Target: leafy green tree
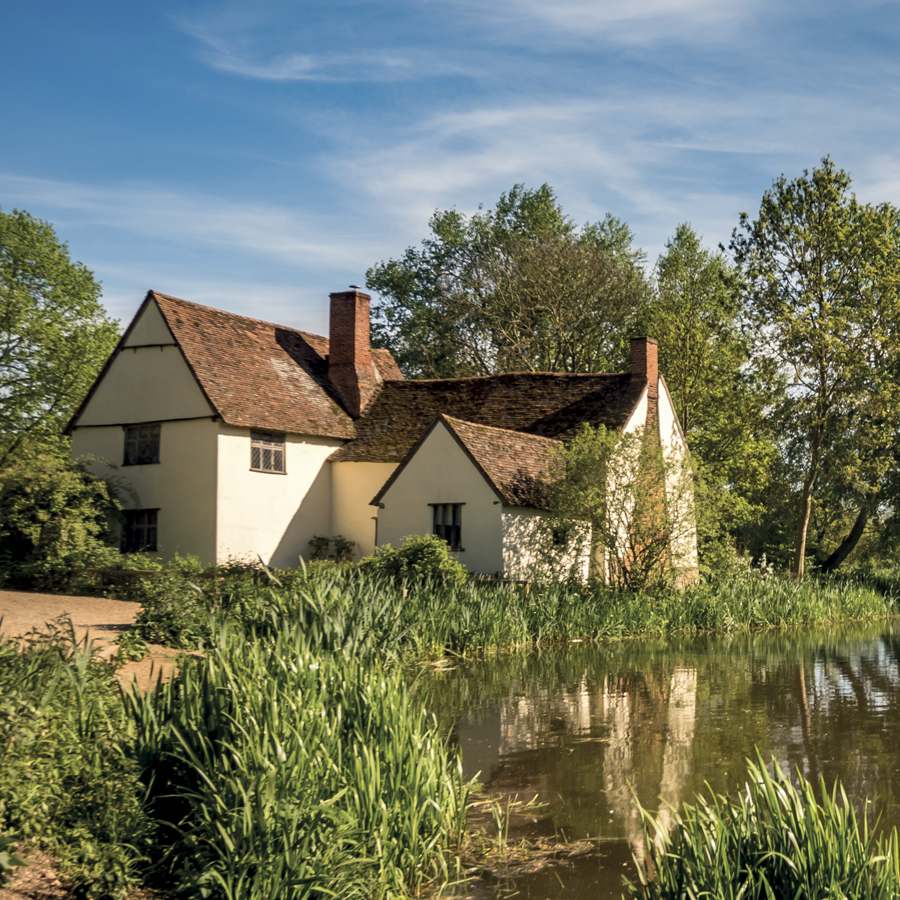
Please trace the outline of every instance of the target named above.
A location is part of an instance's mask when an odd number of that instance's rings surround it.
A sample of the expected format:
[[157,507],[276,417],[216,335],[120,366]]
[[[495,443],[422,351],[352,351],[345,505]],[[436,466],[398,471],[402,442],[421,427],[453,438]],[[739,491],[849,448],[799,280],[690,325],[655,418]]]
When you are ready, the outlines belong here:
[[121,506],[110,483],[89,473],[83,465],[62,458],[55,453],[39,451],[15,458],[0,470],[0,567],[8,573],[28,573],[45,565],[52,566],[63,558],[95,550],[114,524]]
[[[572,440],[560,446],[543,486],[549,510],[548,527],[566,536],[565,555],[571,555],[572,547],[584,547],[589,554],[589,575],[602,579],[620,590],[642,591],[659,584],[685,585],[695,578],[696,521],[693,494],[693,475],[688,458],[664,454],[658,441],[648,440],[642,430],[628,433],[584,425]],[[548,560],[551,571],[554,559]]]
[[367,272],[367,285],[381,297],[374,307],[373,337],[377,345],[390,347],[405,375],[413,377],[447,377],[490,374],[505,371],[602,371],[619,367],[624,359],[629,326],[647,291],[641,264],[644,256],[633,247],[629,226],[609,215],[601,222],[579,229],[564,214],[548,184],[532,191],[518,184],[500,198],[495,208],[466,217],[456,210],[437,211],[430,222],[431,234],[418,249],[409,247],[401,259],[378,264]]
[[655,267],[655,292],[639,315],[639,331],[658,337],[660,366],[687,439],[697,471],[698,514],[701,542],[701,563],[713,572],[733,556],[735,539],[764,513],[761,497],[775,450],[765,410],[770,399],[774,372],[750,368],[751,344],[742,332],[743,286],[738,270],[720,253],[704,248],[699,237],[688,224],[680,224]]
[[[894,375],[900,319],[900,257],[897,252],[897,212],[889,205],[861,204],[850,191],[851,178],[826,157],[820,166],[789,182],[783,175],[765,192],[756,220],[743,213],[730,245],[748,286],[748,323],[752,329],[755,358],[776,363],[789,383],[777,411],[798,435],[791,463],[799,493],[793,567],[798,577],[804,573],[809,527],[817,482],[824,465],[842,465],[864,494],[875,488],[892,462],[890,454],[900,396]],[[837,435],[853,436],[840,458],[828,455]]]
[[100,302],[100,286],[86,266],[71,260],[66,245],[60,242],[51,225],[17,209],[8,214],[0,211],[0,468],[24,443],[55,446],[60,453],[67,449],[59,436],[116,343],[118,323],[108,318]]

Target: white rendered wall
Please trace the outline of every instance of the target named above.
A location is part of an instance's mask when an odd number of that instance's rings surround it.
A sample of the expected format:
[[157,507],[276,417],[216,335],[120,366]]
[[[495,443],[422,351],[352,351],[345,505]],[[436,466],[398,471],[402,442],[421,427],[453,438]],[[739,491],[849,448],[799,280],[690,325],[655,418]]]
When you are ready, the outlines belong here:
[[589,562],[590,543],[588,535],[571,535],[568,547],[557,548],[552,541],[552,520],[547,513],[534,509],[511,507],[502,507],[503,573],[505,577],[520,581],[556,580],[573,575],[583,581],[589,576]]
[[[319,532],[326,536],[340,535],[355,542],[354,556],[357,560],[372,553],[376,542],[376,520],[378,509],[369,504],[398,466],[394,463],[346,462],[330,463],[331,473],[331,526],[329,531]],[[384,542],[378,534],[379,542]]]
[[123,348],[114,360],[77,421],[77,426],[150,422],[210,416],[215,412],[209,405],[177,346],[164,346]]
[[251,453],[250,429],[221,424],[218,436],[217,527],[216,555],[220,562],[232,557],[251,559],[261,558],[265,564],[280,567],[296,567],[300,557],[309,558],[308,542],[313,536],[331,534],[330,507],[330,466],[326,465],[327,457],[344,443],[339,440],[287,434],[285,445],[286,474],[250,471]]
[[406,535],[431,535],[433,528],[433,510],[429,503],[466,503],[462,510],[462,549],[457,556],[470,572],[492,574],[504,571],[501,508],[497,496],[443,423],[439,423],[426,438],[382,499],[384,507],[378,511],[378,543],[399,546]]
[[677,417],[672,399],[664,380],[660,376],[659,405],[659,417],[663,450],[671,471],[667,488],[668,501],[677,511],[674,517],[676,532],[673,536],[671,551],[675,567],[685,573],[680,579],[686,584],[696,580],[698,563],[697,539],[692,486],[693,482],[686,468],[688,461],[688,447]]
[[160,463],[123,467],[124,447],[124,428],[118,425],[76,428],[72,436],[72,456],[77,459],[87,456],[100,458],[120,468],[116,472],[101,463],[89,466],[98,475],[106,477],[112,474],[128,484],[137,492],[137,502],[124,492],[119,496],[125,508],[158,509],[158,556],[170,559],[175,553],[196,555],[205,565],[215,562],[216,446],[217,424],[210,419],[161,423],[160,436]]

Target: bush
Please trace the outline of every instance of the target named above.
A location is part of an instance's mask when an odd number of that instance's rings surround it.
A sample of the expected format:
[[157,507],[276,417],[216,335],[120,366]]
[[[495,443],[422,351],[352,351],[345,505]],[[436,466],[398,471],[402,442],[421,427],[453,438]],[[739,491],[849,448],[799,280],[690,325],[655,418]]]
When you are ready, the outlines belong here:
[[48,453],[26,454],[0,471],[0,576],[2,580],[42,587],[51,586],[67,576],[75,560],[97,553],[121,509],[107,482],[92,475],[81,465]]
[[360,567],[365,571],[388,576],[398,581],[410,582],[429,580],[438,580],[446,583],[461,584],[467,579],[466,568],[452,555],[448,544],[442,539],[433,535],[426,536],[404,536],[401,547],[395,548],[388,544],[377,547],[374,554],[360,561]]

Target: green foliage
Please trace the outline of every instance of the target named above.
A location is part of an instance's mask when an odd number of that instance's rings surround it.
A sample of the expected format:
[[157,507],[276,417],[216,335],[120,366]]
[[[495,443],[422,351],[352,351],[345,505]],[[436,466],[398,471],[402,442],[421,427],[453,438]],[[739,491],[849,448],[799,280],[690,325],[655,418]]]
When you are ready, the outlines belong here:
[[143,807],[144,790],[129,745],[131,726],[110,666],[92,660],[90,645],[75,643],[70,624],[60,624],[55,630],[32,636],[24,650],[0,636],[0,804],[0,830],[20,842],[39,841],[59,858],[66,878],[73,883],[75,896],[118,898],[137,880],[153,831]]
[[544,485],[552,526],[563,528],[573,544],[586,546],[590,555],[591,575],[621,590],[642,591],[656,585],[680,583],[693,574],[696,525],[693,498],[693,476],[686,459],[666,458],[657,442],[645,439],[642,429],[631,433],[584,425],[572,440],[559,447],[552,471]]
[[264,633],[217,629],[208,658],[185,663],[178,681],[159,686],[144,698],[138,691],[130,696],[142,764],[155,773],[152,798],[158,814],[176,823],[166,860],[177,888],[201,896],[236,898],[405,897],[431,878],[443,879],[451,867],[451,848],[461,829],[468,788],[437,726],[411,698],[398,673],[387,673],[371,661],[364,666],[353,652],[324,656],[309,649],[309,635],[303,624],[283,618]]
[[776,378],[764,360],[751,369],[751,343],[741,330],[744,285],[735,267],[721,254],[703,248],[698,235],[686,224],[679,225],[656,264],[656,291],[640,315],[640,331],[659,339],[659,363],[688,442],[698,478],[696,488],[701,567],[711,573],[728,557],[738,536],[744,536],[748,527],[760,521],[765,512],[764,497],[775,452],[771,424],[764,416]]
[[580,230],[563,213],[549,185],[533,190],[517,185],[499,199],[496,207],[467,217],[456,210],[437,211],[429,222],[432,234],[419,249],[409,248],[401,259],[379,264],[367,272],[367,285],[383,298],[374,308],[373,336],[377,346],[389,346],[405,375],[419,377],[450,377],[512,371],[604,371],[617,368],[625,354],[626,329],[646,291],[641,253],[633,248],[629,227],[612,216]]
[[764,195],[756,221],[742,213],[739,228],[734,231],[731,246],[749,290],[747,318],[752,329],[755,357],[776,363],[788,382],[775,411],[785,462],[798,489],[795,532],[794,571],[803,574],[809,525],[820,474],[829,469],[833,486],[842,482],[864,496],[876,490],[891,463],[900,393],[895,361],[900,350],[900,261],[896,211],[888,204],[874,206],[859,203],[850,190],[851,178],[826,157],[819,167],[790,182],[782,175]]
[[0,834],[0,886],[8,882],[11,876],[15,872],[17,868],[27,865],[26,861],[15,853],[15,842],[11,835],[5,834]]
[[46,452],[38,452],[15,460],[0,470],[0,569],[9,580],[45,586],[64,576],[76,560],[91,556],[108,532],[120,508],[107,482],[92,475],[82,466]]
[[365,571],[407,583],[428,580],[434,580],[460,585],[467,577],[466,569],[452,554],[446,541],[434,535],[420,536],[411,535],[403,538],[403,543],[398,549],[386,544],[376,548],[374,554],[361,561],[360,567]]
[[352,561],[356,542],[348,539],[339,533],[331,538],[320,536],[314,536],[308,543],[310,550],[311,560],[319,562],[324,561],[331,561],[337,563],[346,563]]
[[0,209],[0,467],[4,466],[25,438],[64,455],[68,445],[60,435],[117,341],[117,323],[108,319],[100,301],[100,287],[89,270],[80,263],[72,262],[66,245],[60,242],[49,224],[18,210],[5,214]]
[[756,764],[748,762],[749,779],[742,794],[733,799],[722,796],[702,797],[673,814],[670,829],[663,828],[656,817],[642,809],[648,861],[636,860],[640,884],[626,882],[629,897],[651,900],[680,900],[685,897],[714,897],[722,900],[788,898],[840,897],[849,900],[877,900],[896,897],[900,891],[900,854],[896,829],[884,840],[874,841],[864,812],[860,822],[839,782],[829,792],[823,779],[818,791],[798,773],[799,788],[794,786],[775,761],[774,774],[770,774],[758,752]]

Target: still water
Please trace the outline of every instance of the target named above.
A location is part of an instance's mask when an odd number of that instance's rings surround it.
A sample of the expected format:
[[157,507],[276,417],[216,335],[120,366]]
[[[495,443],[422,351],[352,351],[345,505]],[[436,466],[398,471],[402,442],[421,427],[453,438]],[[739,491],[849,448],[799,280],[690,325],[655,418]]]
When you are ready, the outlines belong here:
[[841,778],[849,796],[860,806],[871,799],[886,825],[900,824],[900,620],[837,627],[664,641],[628,641],[599,645],[574,643],[565,648],[497,656],[469,663],[431,678],[423,689],[428,703],[460,748],[466,776],[477,776],[490,793],[529,799],[536,794],[546,809],[534,827],[545,833],[563,832],[569,839],[600,838],[600,853],[575,864],[478,891],[484,897],[515,896],[523,900],[621,897],[621,876],[643,835],[633,793],[647,809],[663,809],[661,801],[677,805],[709,786],[716,792],[732,792],[746,780],[745,761],[758,747],[766,760],[775,758],[786,771],[798,769],[809,780]]

